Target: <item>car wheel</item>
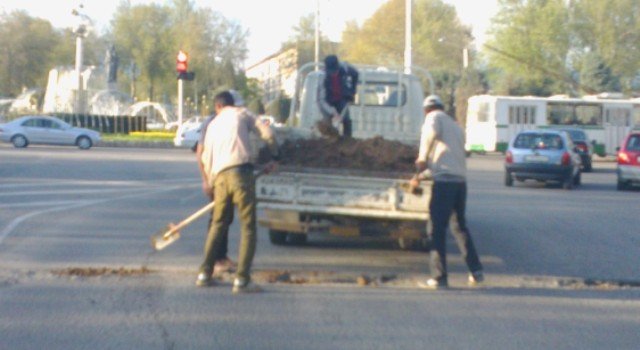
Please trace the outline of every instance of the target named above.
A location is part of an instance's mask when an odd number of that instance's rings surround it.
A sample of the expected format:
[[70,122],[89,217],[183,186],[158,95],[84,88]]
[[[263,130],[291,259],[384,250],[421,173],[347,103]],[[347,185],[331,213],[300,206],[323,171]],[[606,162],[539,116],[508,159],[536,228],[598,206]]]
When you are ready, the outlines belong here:
[[287,236],[287,232],[275,230],[269,230],[269,238],[271,243],[275,245],[284,245],[286,242]]
[[89,149],[92,147],[92,142],[90,138],[86,136],[81,136],[77,138],[76,143],[77,147],[84,150]]
[[15,148],[23,148],[27,147],[29,143],[25,136],[21,135],[16,135],[11,138],[11,141]]
[[513,177],[509,172],[505,172],[505,186],[509,187],[513,186]]
[[626,182],[625,182],[620,179],[618,179],[617,182],[617,189],[618,191],[622,191],[626,190],[627,186]]

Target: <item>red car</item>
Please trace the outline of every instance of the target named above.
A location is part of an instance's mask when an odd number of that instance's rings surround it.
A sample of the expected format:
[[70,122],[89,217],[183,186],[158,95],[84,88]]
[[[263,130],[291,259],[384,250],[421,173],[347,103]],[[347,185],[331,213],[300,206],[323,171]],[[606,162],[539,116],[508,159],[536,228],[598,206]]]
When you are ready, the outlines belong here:
[[617,163],[617,189],[622,190],[626,189],[632,185],[640,185],[640,132],[634,132],[627,136],[620,149],[618,152]]

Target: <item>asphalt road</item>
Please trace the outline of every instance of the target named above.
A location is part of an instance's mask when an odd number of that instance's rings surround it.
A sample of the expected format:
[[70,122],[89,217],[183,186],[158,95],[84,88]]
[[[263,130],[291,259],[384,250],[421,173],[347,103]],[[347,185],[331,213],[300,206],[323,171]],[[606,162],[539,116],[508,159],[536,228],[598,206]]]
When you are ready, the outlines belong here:
[[[148,238],[170,221],[179,220],[206,203],[201,192],[193,153],[186,150],[94,148],[86,152],[67,147],[31,147],[19,150],[0,144],[0,349],[101,349],[124,348],[149,349],[407,349],[440,347],[461,349],[638,348],[640,317],[640,216],[640,191],[616,192],[613,162],[595,162],[595,172],[583,175],[583,186],[571,191],[531,182],[504,188],[501,157],[489,155],[469,158],[469,224],[486,270],[487,280],[482,289],[465,286],[466,270],[453,241],[449,239],[450,290],[433,292],[416,289],[416,280],[427,277],[426,253],[400,251],[393,242],[353,240],[313,236],[305,247],[271,246],[264,228],[260,230],[254,278],[266,287],[265,294],[235,297],[230,294],[230,275],[225,275],[217,288],[197,289],[193,284],[201,258],[206,220],[199,221],[183,231],[182,239],[162,252],[152,252]],[[231,234],[230,256],[237,257],[237,234]],[[356,283],[362,275],[372,282],[365,286]]]

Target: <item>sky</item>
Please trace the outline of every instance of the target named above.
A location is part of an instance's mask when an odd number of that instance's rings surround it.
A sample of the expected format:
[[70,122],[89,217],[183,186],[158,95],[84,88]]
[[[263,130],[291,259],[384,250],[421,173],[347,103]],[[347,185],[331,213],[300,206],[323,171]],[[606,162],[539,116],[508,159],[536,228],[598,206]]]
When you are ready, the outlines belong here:
[[[210,0],[195,0],[196,7],[209,7],[219,12],[229,20],[237,21],[242,27],[249,30],[248,46],[249,52],[245,65],[249,66],[278,51],[282,42],[286,41],[292,34],[292,29],[302,16],[315,12],[318,2],[320,7],[320,25],[322,33],[335,41],[339,41],[346,22],[355,19],[360,25],[375,12],[386,0]],[[108,26],[119,1],[105,0],[3,0],[0,4],[0,12],[10,12],[14,10],[25,10],[32,16],[49,20],[57,28],[69,27],[74,20],[71,11],[82,3],[86,14],[95,22],[97,30],[104,31]],[[444,2],[454,5],[462,22],[472,27],[476,43],[482,43],[486,38],[485,34],[491,19],[497,11],[497,0],[444,0]],[[151,3],[165,3],[165,0],[129,0],[132,5]],[[277,16],[269,15],[275,11],[288,13]]]

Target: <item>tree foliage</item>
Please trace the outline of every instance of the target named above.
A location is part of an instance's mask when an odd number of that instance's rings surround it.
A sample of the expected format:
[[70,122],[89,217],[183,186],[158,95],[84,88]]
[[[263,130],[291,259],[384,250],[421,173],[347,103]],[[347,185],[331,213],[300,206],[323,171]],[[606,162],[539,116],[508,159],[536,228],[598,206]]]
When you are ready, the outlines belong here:
[[609,1],[591,0],[500,0],[500,10],[494,19],[491,31],[493,38],[485,47],[492,73],[491,80],[494,93],[504,94],[534,94],[539,95],[562,94],[590,94],[608,91],[630,90],[640,70],[640,62],[637,58],[640,53],[640,3],[636,0],[613,0]]
[[[430,70],[439,70],[459,73],[462,68],[462,53],[464,48],[468,47],[472,39],[469,28],[460,22],[454,7],[439,0],[415,0],[412,16],[412,39],[413,55],[412,60],[415,65],[424,67]],[[402,66],[404,59],[405,35],[405,0],[391,0],[384,4],[360,27],[354,22],[349,23],[343,33],[342,40],[341,53],[347,61],[356,63],[393,66]]]
[[56,53],[61,46],[65,46],[62,33],[54,29],[48,21],[31,17],[25,11],[18,11],[7,14],[0,15],[0,46],[2,50],[0,56],[0,96],[15,96],[21,93],[23,88],[37,87],[44,87],[48,76],[48,72],[55,64]]
[[613,89],[617,87],[606,83],[603,85],[593,81],[600,78],[583,74],[587,72],[592,72],[592,74],[601,75],[603,71],[594,71],[589,65],[593,66],[595,60],[600,61],[595,64],[609,70],[613,80],[619,80],[618,90],[603,90],[607,91],[620,91],[621,88],[630,89],[633,81],[640,71],[640,18],[640,2],[636,0],[612,0],[608,1],[592,0],[576,0],[571,2],[570,9],[572,16],[572,25],[575,43],[573,64],[581,73],[582,80],[599,89]]
[[544,95],[555,93],[561,93],[567,90],[571,83],[569,71],[566,64],[570,49],[570,32],[567,25],[569,18],[569,13],[564,0],[499,0],[500,9],[498,15],[494,19],[492,29],[493,39],[484,47],[488,49],[490,66],[500,73],[492,78],[494,92],[505,94],[519,93],[523,86],[528,88],[537,87],[536,93]]
[[[315,61],[315,14],[311,13],[301,17],[297,25],[292,28],[293,35],[286,41],[282,45],[281,51],[293,48],[296,48],[298,52],[297,66],[299,67],[307,63]],[[320,62],[326,55],[338,53],[338,45],[330,41],[328,37],[321,32],[319,40],[319,56]]]

